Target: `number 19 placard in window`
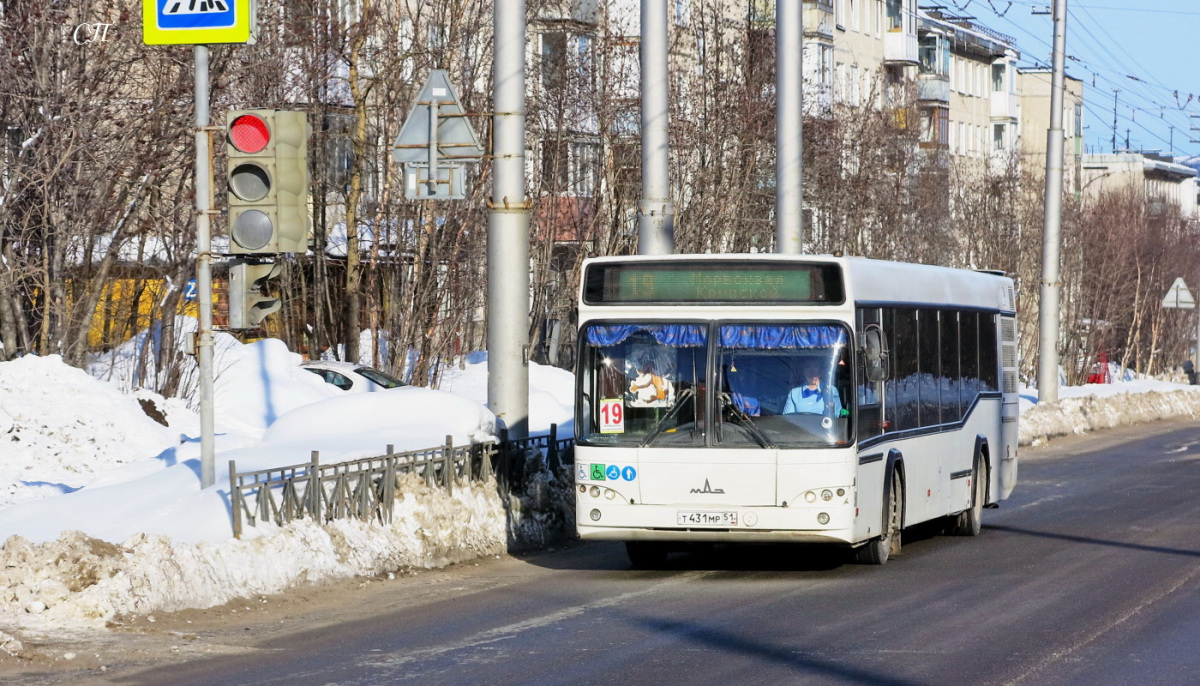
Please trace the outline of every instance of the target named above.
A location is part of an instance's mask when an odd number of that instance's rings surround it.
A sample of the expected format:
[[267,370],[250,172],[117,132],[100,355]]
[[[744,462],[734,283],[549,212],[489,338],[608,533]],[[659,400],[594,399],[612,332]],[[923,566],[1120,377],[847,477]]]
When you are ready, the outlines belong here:
[[143,43],[150,45],[170,45],[234,43],[250,43],[253,15],[252,0],[143,0]]

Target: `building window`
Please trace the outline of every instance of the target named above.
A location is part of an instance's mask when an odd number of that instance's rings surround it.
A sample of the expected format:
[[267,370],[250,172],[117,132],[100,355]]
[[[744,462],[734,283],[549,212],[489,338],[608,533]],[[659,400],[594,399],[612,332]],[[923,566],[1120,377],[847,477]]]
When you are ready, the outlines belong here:
[[571,173],[570,186],[575,195],[581,197],[593,197],[597,181],[596,171],[599,165],[599,147],[595,143],[587,142],[571,143],[571,157],[570,161]]
[[567,63],[566,55],[567,47],[567,34],[562,32],[541,33],[541,83],[544,91],[560,90],[565,86]]
[[569,148],[567,141],[560,139],[544,141],[542,151],[542,167],[543,185],[548,192],[555,193],[561,193],[568,188],[570,181],[570,173],[568,155]]
[[1006,149],[1005,138],[1005,134],[1006,126],[1003,124],[993,124],[993,148],[997,151],[1002,151]]
[[903,11],[902,0],[887,0],[887,8],[888,30],[894,32],[904,30]]
[[674,20],[676,25],[685,27],[689,25],[690,13],[690,0],[674,0]]
[[992,92],[1003,92],[1007,91],[1005,82],[1006,70],[1005,65],[1002,63],[992,64]]
[[401,67],[401,75],[403,79],[408,80],[412,79],[414,71],[414,59],[412,55],[413,48],[414,32],[413,21],[409,18],[405,17],[401,21],[398,33],[398,43],[402,58]]

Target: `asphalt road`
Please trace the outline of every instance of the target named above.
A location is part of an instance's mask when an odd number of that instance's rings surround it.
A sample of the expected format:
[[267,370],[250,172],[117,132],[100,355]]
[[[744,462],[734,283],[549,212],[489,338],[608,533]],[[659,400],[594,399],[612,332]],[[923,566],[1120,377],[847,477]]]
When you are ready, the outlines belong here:
[[1001,509],[985,511],[983,534],[976,538],[945,537],[917,531],[906,537],[903,553],[882,567],[858,566],[833,551],[785,546],[720,547],[708,552],[673,555],[663,571],[632,571],[619,544],[582,544],[522,559],[507,558],[458,571],[461,589],[356,621],[262,642],[251,655],[190,662],[123,677],[117,683],[226,684],[758,684],[1191,684],[1200,681],[1200,452],[1200,422],[1124,430],[1024,452],[1018,488]]

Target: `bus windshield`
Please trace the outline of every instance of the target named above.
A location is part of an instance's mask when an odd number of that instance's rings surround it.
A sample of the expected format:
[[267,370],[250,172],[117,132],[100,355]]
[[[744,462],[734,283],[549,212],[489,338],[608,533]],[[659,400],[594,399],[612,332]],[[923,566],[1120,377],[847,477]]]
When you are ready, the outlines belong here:
[[579,437],[583,443],[605,445],[757,448],[838,446],[850,443],[854,404],[848,330],[841,323],[748,323],[722,322],[715,325],[700,323],[591,324],[583,331],[580,361]]
[[589,325],[584,332],[580,365],[581,378],[580,413],[584,428],[579,435],[592,444],[637,445],[653,442],[657,445],[703,446],[705,441],[704,403],[708,338],[708,325],[687,323],[648,324]]

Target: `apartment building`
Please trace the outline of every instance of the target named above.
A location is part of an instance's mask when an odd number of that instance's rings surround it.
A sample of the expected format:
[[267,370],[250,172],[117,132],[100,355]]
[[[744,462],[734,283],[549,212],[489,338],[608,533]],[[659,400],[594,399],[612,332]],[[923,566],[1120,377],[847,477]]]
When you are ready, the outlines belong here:
[[924,142],[929,145],[943,145],[958,162],[985,161],[997,168],[1005,167],[1017,150],[1021,112],[1016,65],[1020,55],[1012,38],[991,30],[967,18],[953,15],[943,10],[930,9],[921,11],[919,33],[920,70],[918,93],[923,113]]
[[[806,28],[807,49],[816,55],[808,60],[822,67],[831,56],[832,101],[852,107],[889,107],[900,101],[911,68],[918,64],[917,22],[916,0],[832,0],[828,2],[807,2],[806,22],[832,26],[828,46],[820,33],[812,41]],[[819,71],[816,77],[818,82],[825,77]],[[811,78],[811,71],[806,69],[806,80]]]
[[[1044,68],[1019,69],[1018,78],[1022,116],[1019,145],[1022,168],[1038,175],[1045,169],[1046,159],[1047,135],[1050,119],[1052,80],[1052,70]],[[1067,75],[1064,80],[1063,120],[1064,142],[1064,193],[1077,193],[1083,186],[1083,97],[1084,87],[1081,81]]]
[[1177,206],[1184,217],[1198,217],[1198,173],[1194,168],[1174,162],[1171,157],[1152,152],[1127,152],[1103,155],[1084,155],[1082,159],[1082,193],[1085,200],[1106,191],[1133,190],[1144,198],[1151,213],[1161,210],[1165,204]]

